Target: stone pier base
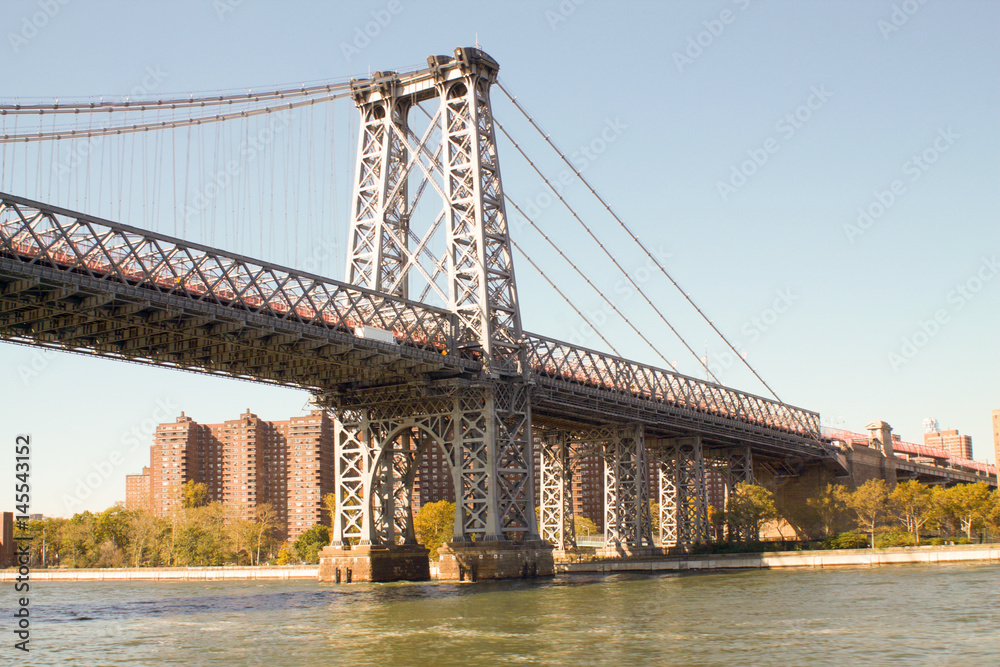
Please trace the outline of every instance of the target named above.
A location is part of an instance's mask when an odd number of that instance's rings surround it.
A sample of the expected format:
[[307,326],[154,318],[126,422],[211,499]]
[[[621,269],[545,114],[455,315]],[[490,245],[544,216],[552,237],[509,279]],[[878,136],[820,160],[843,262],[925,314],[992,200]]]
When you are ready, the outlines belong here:
[[320,551],[319,582],[334,583],[408,581],[425,581],[430,579],[428,549],[418,545],[398,545],[390,547],[380,546],[326,547]]
[[443,580],[475,582],[480,580],[530,578],[538,576],[549,576],[554,575],[553,546],[546,541],[539,540],[518,544],[506,541],[471,543],[448,542],[437,550],[440,557],[439,578]]

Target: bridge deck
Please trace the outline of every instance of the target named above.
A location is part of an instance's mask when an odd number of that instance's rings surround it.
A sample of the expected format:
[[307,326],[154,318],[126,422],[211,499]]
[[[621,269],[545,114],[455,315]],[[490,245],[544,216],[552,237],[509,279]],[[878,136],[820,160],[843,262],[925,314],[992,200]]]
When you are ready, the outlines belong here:
[[[456,317],[444,310],[79,213],[0,193],[0,339],[320,391],[363,385],[410,382],[416,378],[477,377],[481,367],[476,351],[456,349]],[[533,334],[525,334],[527,360],[536,388],[532,407],[540,421],[591,424],[613,421],[640,421],[663,436],[697,433],[726,442],[749,442],[763,452],[825,458],[830,448],[820,443],[819,414],[701,380]]]

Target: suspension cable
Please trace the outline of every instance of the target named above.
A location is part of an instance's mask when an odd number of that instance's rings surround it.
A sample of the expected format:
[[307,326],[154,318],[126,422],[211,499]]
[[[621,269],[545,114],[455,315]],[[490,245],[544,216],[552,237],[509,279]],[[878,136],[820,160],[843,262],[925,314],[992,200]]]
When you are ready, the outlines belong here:
[[729,340],[697,305],[689,295],[666,270],[662,264],[645,246],[622,219],[618,216],[607,202],[555,144],[508,90],[498,80],[497,84],[500,89],[550,146],[571,169],[616,221],[642,250],[658,269],[684,297],[687,301],[733,352],[779,403],[783,403],[776,393],[748,362]]
[[[590,237],[601,249],[630,284],[656,313],[664,323],[705,370],[708,375],[717,383],[722,384],[707,365],[707,358],[703,361],[640,287],[596,236],[591,229],[563,197],[501,124],[494,118],[494,123],[514,146],[521,155],[583,228]],[[663,358],[662,354],[658,355]]]
[[543,238],[608,305],[667,365],[676,370],[673,364],[667,360],[658,349],[607,297],[577,266],[541,229],[509,196],[505,194],[505,199]]
[[519,246],[512,238],[511,241],[512,244],[528,262],[572,309],[580,317],[588,324],[615,355],[621,357],[621,354],[614,346],[575,305],[531,258],[526,251]]
[[258,103],[270,100],[279,100],[298,97],[307,97],[323,93],[331,93],[350,90],[350,83],[326,84],[268,91],[257,93],[250,91],[238,94],[197,97],[191,95],[187,97],[133,101],[126,97],[119,101],[100,101],[60,103],[58,99],[50,104],[0,104],[0,116],[20,114],[40,115],[59,114],[108,113],[128,111],[144,111],[228,105]]
[[147,132],[153,130],[170,129],[200,125],[266,114],[298,108],[349,96],[350,92],[342,92],[285,104],[210,116],[200,116],[181,119],[129,125],[113,126],[84,130],[71,130],[25,134],[0,135],[0,143],[8,143],[53,140],[127,134],[137,132]]

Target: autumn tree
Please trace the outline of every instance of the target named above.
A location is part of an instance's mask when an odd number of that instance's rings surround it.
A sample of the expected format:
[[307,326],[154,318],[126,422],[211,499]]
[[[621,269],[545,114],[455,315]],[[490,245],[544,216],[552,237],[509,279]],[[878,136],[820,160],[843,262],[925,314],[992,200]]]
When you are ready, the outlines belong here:
[[959,484],[944,491],[944,502],[946,511],[958,520],[962,530],[966,532],[967,537],[971,540],[973,531],[982,529],[991,511],[992,492],[987,482],[978,482],[974,484]]
[[437,549],[452,538],[453,534],[456,507],[454,503],[443,500],[423,505],[414,517],[414,527],[418,542],[430,551],[431,557],[437,558]]
[[207,504],[209,499],[207,486],[203,483],[190,480],[181,486],[180,491],[181,506],[186,509],[202,507]]
[[889,488],[886,482],[880,479],[870,479],[847,496],[847,504],[856,516],[858,526],[870,534],[870,546],[874,548],[874,537],[878,526],[885,518],[888,507]]
[[908,480],[898,484],[889,495],[890,509],[895,516],[905,525],[913,537],[915,546],[920,544],[920,530],[929,521],[934,518],[937,511],[935,500],[935,495],[932,489],[914,480]]
[[595,522],[589,518],[579,515],[574,516],[575,535],[578,537],[596,535],[599,533],[598,528]]
[[329,520],[329,527],[332,529],[334,525],[336,506],[336,499],[337,497],[335,493],[327,493],[322,496],[322,503],[323,507],[327,512]]
[[829,484],[816,495],[808,499],[806,504],[815,511],[824,530],[825,537],[829,537],[837,533],[844,522],[848,511],[847,500],[849,492],[843,485],[835,484]]

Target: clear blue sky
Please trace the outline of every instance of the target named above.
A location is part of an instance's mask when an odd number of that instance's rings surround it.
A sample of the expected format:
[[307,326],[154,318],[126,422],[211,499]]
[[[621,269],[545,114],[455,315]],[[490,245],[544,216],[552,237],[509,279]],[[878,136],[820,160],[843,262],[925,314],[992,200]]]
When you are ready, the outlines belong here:
[[[151,69],[161,74],[155,93],[226,90],[368,75],[370,71],[419,67],[428,55],[479,42],[501,65],[501,79],[567,153],[593,142],[611,123],[614,138],[588,166],[585,174],[650,247],[663,251],[668,268],[785,401],[821,412],[825,422],[860,431],[869,420],[884,419],[906,440],[919,441],[926,416],[973,436],[976,457],[993,459],[989,411],[1000,407],[996,384],[998,366],[1000,163],[1000,5],[989,0],[822,2],[743,1],[617,3],[529,2],[270,2],[266,1],[66,2],[34,32],[26,26],[40,10],[37,0],[10,0],[0,5],[0,82],[4,98],[119,96],[135,88]],[[149,425],[185,411],[204,423],[232,418],[248,407],[267,419],[296,415],[309,396],[301,392],[0,344],[2,441],[28,431],[34,439],[33,510],[60,516],[82,509],[101,509],[124,497],[124,476],[148,464]],[[721,348],[661,278],[644,271],[642,258],[578,183],[566,193],[697,350],[722,366],[723,381],[759,394],[765,391],[735,365],[726,369]],[[525,329],[568,340],[579,322],[523,261],[517,268]],[[323,272],[340,279],[353,146],[341,141],[336,150],[335,184],[323,186],[336,205],[313,229],[340,245]],[[552,205],[538,220],[611,294],[618,278],[563,211]],[[685,373],[699,375],[697,366],[638,298],[617,297],[617,303]],[[514,232],[588,313],[603,305],[527,229]],[[524,163],[505,142],[500,153],[507,192],[522,203],[543,191]],[[560,168],[498,90],[493,93],[496,114],[554,176]],[[604,327],[626,355],[653,363],[657,358],[619,323]],[[355,36],[378,17],[392,16],[366,44]],[[12,180],[19,195],[40,196],[29,175]],[[348,138],[354,110],[345,102],[335,112]],[[0,479],[13,480],[13,453],[0,457]],[[287,249],[275,259],[294,264],[302,250]],[[859,222],[859,208],[876,214]],[[278,252],[258,245],[256,254]]]

